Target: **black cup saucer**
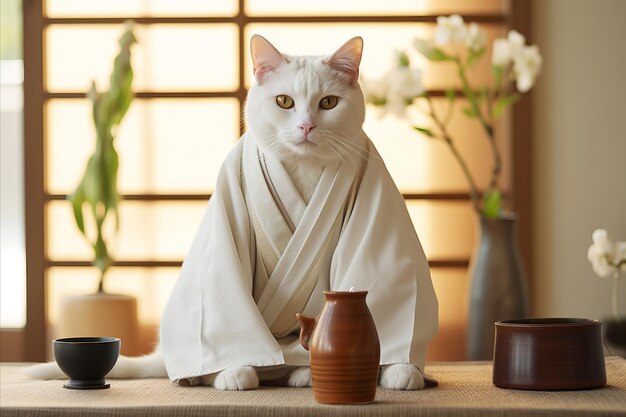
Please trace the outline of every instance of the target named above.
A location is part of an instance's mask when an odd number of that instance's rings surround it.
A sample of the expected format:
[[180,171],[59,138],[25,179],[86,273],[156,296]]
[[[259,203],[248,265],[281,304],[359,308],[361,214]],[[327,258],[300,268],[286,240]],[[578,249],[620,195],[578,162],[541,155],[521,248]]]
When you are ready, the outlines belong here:
[[67,389],[84,390],[88,390],[105,389],[110,388],[110,383],[106,383],[104,379],[101,380],[89,381],[76,380],[70,379],[67,383],[62,386]]
[[121,342],[119,338],[109,337],[74,337],[53,340],[53,350],[55,359],[61,370],[70,378],[63,387],[68,389],[85,390],[105,389],[111,387],[104,378],[114,366],[119,356]]

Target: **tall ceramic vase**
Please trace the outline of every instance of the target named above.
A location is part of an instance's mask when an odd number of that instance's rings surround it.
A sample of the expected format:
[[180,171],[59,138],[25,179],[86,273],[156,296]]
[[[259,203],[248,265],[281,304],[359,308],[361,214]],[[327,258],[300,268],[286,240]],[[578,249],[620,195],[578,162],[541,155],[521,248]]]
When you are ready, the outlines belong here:
[[517,242],[517,218],[514,214],[493,219],[480,216],[480,232],[477,246],[473,255],[470,268],[469,313],[467,348],[468,360],[493,360],[494,323],[499,320],[522,318],[528,315],[527,287],[525,275]]

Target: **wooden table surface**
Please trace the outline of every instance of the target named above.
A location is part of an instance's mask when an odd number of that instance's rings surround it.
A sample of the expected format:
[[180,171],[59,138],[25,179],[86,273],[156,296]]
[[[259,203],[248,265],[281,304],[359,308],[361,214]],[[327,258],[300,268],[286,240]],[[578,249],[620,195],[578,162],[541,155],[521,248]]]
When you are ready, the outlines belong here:
[[551,392],[508,390],[494,387],[491,381],[492,362],[430,363],[425,371],[439,381],[439,387],[417,391],[398,391],[379,389],[374,403],[360,406],[332,406],[316,404],[311,388],[262,387],[254,391],[236,392],[219,391],[210,387],[180,387],[164,379],[124,380],[109,380],[112,388],[103,390],[81,391],[64,389],[62,380],[42,381],[31,380],[20,374],[24,364],[0,364],[0,416],[193,416],[252,416],[256,417],[307,416],[463,416],[595,416],[626,416],[626,360],[612,356],[606,360],[608,382],[605,387],[594,390]]

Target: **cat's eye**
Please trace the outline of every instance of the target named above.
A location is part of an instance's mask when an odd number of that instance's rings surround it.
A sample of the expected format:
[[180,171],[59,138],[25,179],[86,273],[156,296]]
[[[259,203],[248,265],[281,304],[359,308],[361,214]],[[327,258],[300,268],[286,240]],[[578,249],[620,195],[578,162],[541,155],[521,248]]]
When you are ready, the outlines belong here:
[[294,103],[293,99],[289,96],[285,95],[279,95],[277,96],[276,97],[276,102],[278,106],[284,109],[289,109],[293,107]]
[[323,109],[328,110],[333,108],[337,105],[338,101],[338,97],[336,96],[328,96],[323,98],[320,102],[320,107]]

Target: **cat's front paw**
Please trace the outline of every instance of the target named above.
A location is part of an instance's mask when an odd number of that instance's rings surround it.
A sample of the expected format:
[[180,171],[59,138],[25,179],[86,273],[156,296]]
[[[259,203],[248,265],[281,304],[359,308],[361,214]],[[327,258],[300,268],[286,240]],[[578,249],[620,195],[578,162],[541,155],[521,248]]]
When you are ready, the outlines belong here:
[[395,364],[389,365],[381,366],[380,386],[384,388],[400,390],[419,390],[424,388],[425,382],[422,373],[415,366],[407,364]]
[[287,382],[287,385],[291,387],[308,387],[312,386],[312,383],[310,367],[301,367],[294,369],[291,373]]
[[240,367],[230,367],[223,370],[217,375],[213,384],[214,387],[221,390],[251,390],[259,387],[259,379],[255,369],[250,366],[244,366]]

